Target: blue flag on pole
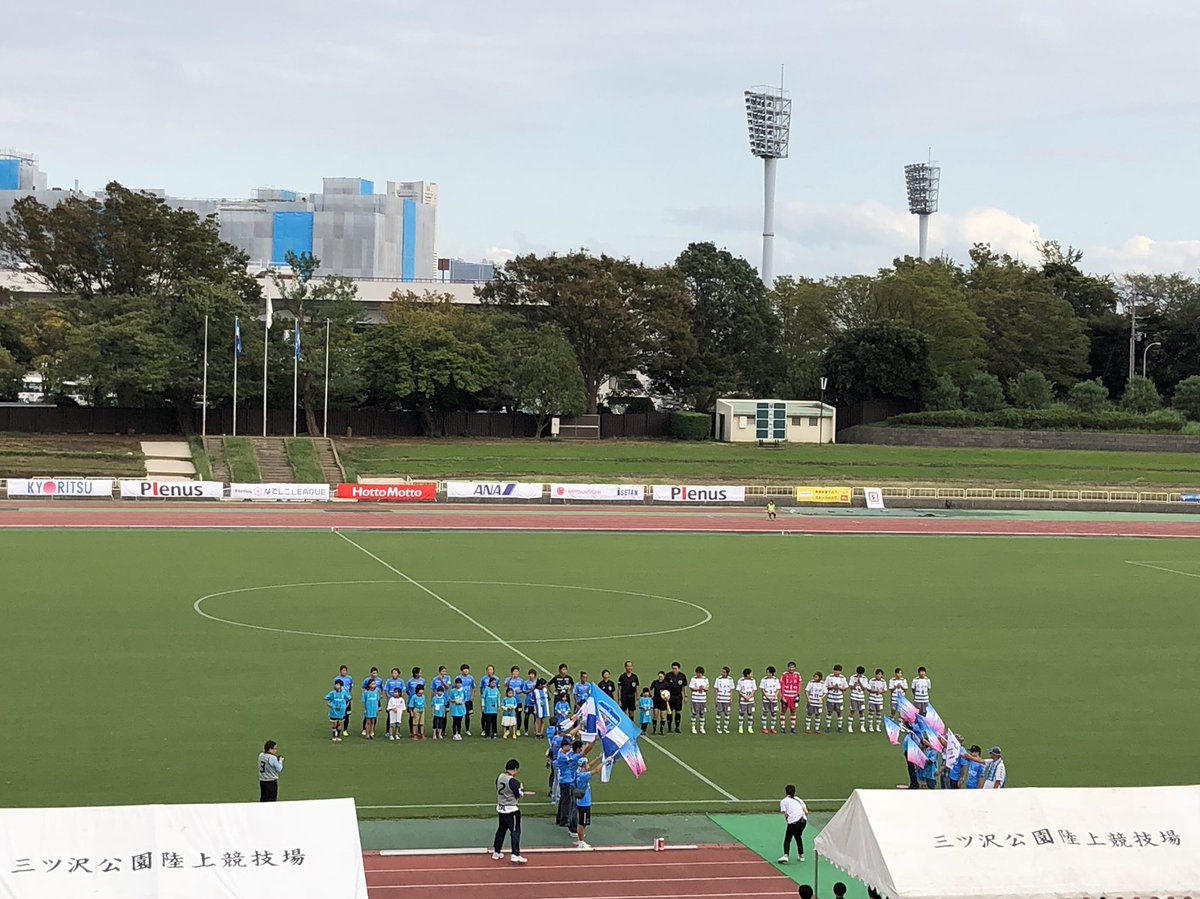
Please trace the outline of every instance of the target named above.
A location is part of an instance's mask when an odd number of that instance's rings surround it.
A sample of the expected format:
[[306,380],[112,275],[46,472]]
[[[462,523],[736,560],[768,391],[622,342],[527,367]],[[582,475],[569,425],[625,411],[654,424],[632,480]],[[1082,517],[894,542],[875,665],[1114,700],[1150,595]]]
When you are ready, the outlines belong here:
[[603,750],[606,757],[613,757],[620,754],[636,778],[646,771],[646,765],[637,743],[641,731],[620,708],[614,700],[593,683],[591,698],[587,701],[595,705],[597,732],[601,740]]
[[242,351],[242,342],[240,328],[240,320],[235,317],[235,358],[240,358]]
[[301,359],[301,320],[297,318],[295,321],[295,326],[293,339],[294,341],[294,355],[296,360]]

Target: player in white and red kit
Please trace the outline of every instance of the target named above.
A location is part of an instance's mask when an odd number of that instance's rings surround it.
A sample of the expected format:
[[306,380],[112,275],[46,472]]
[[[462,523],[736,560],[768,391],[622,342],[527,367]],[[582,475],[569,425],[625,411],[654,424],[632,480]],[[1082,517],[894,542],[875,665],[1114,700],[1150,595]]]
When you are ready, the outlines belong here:
[[766,670],[766,675],[759,684],[762,695],[762,706],[761,713],[763,733],[777,733],[779,722],[779,699],[781,686],[774,667],[769,665]]
[[823,679],[823,673],[817,670],[805,689],[807,700],[805,726],[805,734],[811,733],[814,721],[816,725],[816,732],[820,734],[820,722],[822,706],[827,691]]
[[797,707],[803,687],[803,677],[798,673],[795,661],[789,661],[787,669],[780,677],[782,708],[782,714],[781,729],[787,726],[790,715],[790,733],[795,734],[796,730]]
[[844,721],[844,693],[848,686],[847,680],[843,674],[841,665],[835,665],[832,674],[824,681],[827,690],[826,699],[826,721],[825,732],[830,733],[833,719],[837,719],[838,732],[842,733]]
[[865,675],[865,667],[860,665],[849,679],[850,699],[850,714],[848,724],[848,732],[852,734],[854,730],[855,717],[857,716],[861,733],[867,733],[867,726],[864,716],[866,709],[867,685],[867,679]]

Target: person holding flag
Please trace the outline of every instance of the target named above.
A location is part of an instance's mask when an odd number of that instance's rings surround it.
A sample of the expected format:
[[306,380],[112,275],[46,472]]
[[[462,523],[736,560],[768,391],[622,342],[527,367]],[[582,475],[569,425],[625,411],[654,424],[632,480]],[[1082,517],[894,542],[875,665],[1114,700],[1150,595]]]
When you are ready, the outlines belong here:
[[585,840],[587,828],[592,824],[592,792],[591,783],[593,774],[605,765],[607,759],[602,755],[589,764],[584,764],[576,774],[575,793],[576,848],[585,850],[592,848]]

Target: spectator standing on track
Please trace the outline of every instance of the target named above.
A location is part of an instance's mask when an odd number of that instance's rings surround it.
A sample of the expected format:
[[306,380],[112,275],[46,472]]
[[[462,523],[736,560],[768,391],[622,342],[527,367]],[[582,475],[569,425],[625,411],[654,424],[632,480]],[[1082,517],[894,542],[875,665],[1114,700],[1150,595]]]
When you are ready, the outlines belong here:
[[260,789],[260,802],[273,802],[277,800],[279,774],[283,771],[284,763],[283,757],[278,755],[277,743],[271,739],[264,742],[263,752],[258,756],[258,773]]
[[638,676],[634,671],[632,662],[627,660],[624,664],[624,670],[617,680],[620,707],[628,716],[633,717],[633,713],[637,710],[640,682]]
[[669,732],[672,722],[674,733],[680,733],[684,692],[688,683],[687,677],[682,673],[680,661],[672,661],[671,670],[665,677],[666,687],[670,693],[669,700],[669,714],[667,720],[667,728]]
[[802,835],[807,823],[807,809],[805,803],[796,797],[796,787],[789,783],[785,788],[785,796],[780,803],[780,812],[785,817],[786,825],[783,847],[783,855],[777,860],[781,865],[789,862],[791,845],[793,838],[796,842],[799,862],[804,862],[804,852]]
[[984,779],[984,789],[1000,789],[1004,787],[1006,780],[1006,767],[1001,755],[1001,750],[999,746],[993,746],[989,752],[990,760],[985,766]]
[[515,759],[509,759],[506,764],[504,772],[498,776],[496,783],[498,826],[494,841],[492,858],[498,860],[503,858],[502,849],[506,833],[510,836],[511,856],[510,861],[514,863],[526,863],[527,859],[520,855],[521,816],[519,802],[522,797],[536,795],[531,791],[525,791],[517,777],[519,770],[519,762]]

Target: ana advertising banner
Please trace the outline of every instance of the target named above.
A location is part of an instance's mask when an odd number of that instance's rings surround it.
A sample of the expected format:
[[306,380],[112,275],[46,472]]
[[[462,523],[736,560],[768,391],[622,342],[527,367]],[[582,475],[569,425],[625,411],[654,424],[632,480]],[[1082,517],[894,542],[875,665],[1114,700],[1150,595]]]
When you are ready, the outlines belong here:
[[796,486],[795,491],[795,498],[797,502],[804,503],[833,504],[852,504],[852,488],[845,487]]
[[330,488],[328,484],[265,483],[255,484],[244,484],[232,483],[230,487],[230,499],[265,501],[328,501],[330,497]]
[[552,499],[583,501],[631,501],[640,502],[644,500],[644,489],[642,485],[586,484],[551,484],[550,495]]
[[446,486],[447,498],[504,499],[538,499],[542,497],[544,485],[540,483],[501,482],[447,481]]
[[745,501],[745,488],[741,486],[690,486],[654,485],[652,494],[655,501],[665,502],[738,503]]
[[343,483],[336,486],[336,498],[363,501],[398,502],[434,502],[437,497],[437,483],[397,484],[351,484]]
[[7,495],[11,497],[18,496],[62,497],[77,498],[98,498],[111,499],[113,495],[113,479],[49,478],[47,479],[7,479]]
[[66,808],[17,808],[0,810],[0,895],[17,899],[87,896],[99,899],[253,899],[268,896],[321,899],[331,896],[368,899],[354,802],[351,798],[271,803],[227,803]]
[[222,499],[224,486],[221,482],[191,481],[125,480],[121,480],[119,484],[120,496],[124,498],[165,499]]

